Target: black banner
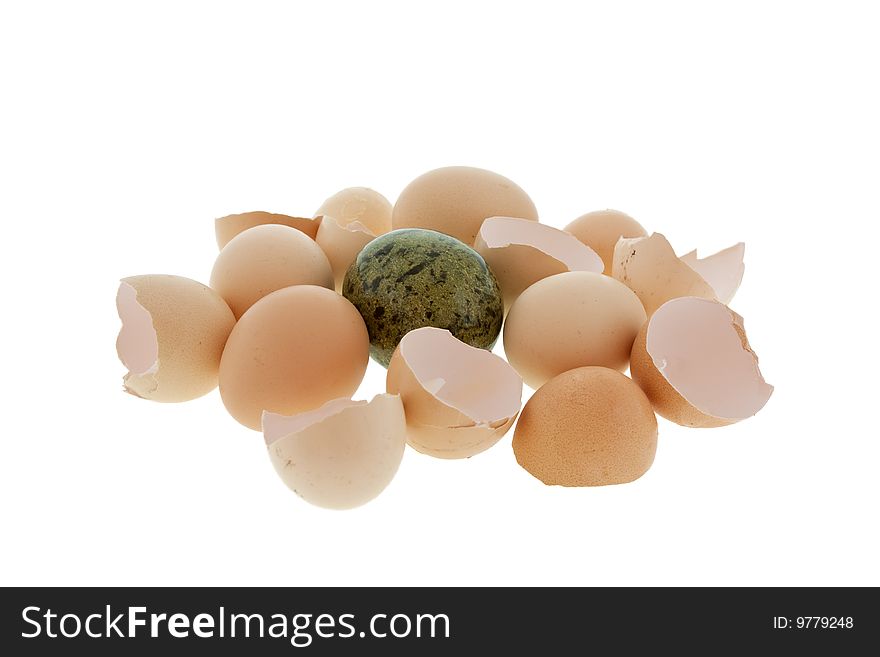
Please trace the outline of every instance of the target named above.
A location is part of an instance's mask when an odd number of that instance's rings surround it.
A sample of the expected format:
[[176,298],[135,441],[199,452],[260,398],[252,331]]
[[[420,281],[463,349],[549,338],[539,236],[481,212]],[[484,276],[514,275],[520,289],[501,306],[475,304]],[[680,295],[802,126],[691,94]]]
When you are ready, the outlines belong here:
[[446,654],[461,650],[508,650],[518,654],[588,653],[610,648],[614,654],[629,654],[643,648],[705,654],[729,653],[733,650],[797,650],[804,654],[862,654],[867,646],[877,646],[880,609],[873,589],[806,588],[762,589],[512,588],[508,589],[244,588],[186,589],[148,588],[8,588],[2,590],[0,647],[5,655],[62,655],[74,650],[90,655],[121,655],[137,649],[165,655],[192,655],[194,651],[228,650],[237,654],[296,654],[333,655],[380,651],[384,654]]

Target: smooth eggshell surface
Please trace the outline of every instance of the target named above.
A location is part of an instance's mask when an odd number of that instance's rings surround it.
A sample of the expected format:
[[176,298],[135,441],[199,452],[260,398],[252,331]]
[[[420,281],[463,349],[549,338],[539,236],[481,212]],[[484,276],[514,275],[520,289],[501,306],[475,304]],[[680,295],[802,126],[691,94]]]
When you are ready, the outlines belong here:
[[594,365],[625,371],[628,364],[633,341],[646,318],[641,302],[629,288],[608,276],[591,272],[567,272],[542,279],[525,290],[512,305],[504,326],[504,348],[509,362],[529,386],[536,389],[553,377],[572,368]]
[[607,209],[584,214],[567,225],[564,230],[574,236],[583,243],[593,249],[603,261],[605,267],[604,273],[611,275],[615,244],[621,237],[630,238],[647,236],[646,230],[634,219],[625,213],[611,209]]
[[313,239],[315,238],[321,219],[320,217],[312,218],[296,217],[262,211],[251,211],[222,217],[215,220],[215,233],[218,246],[221,250],[238,234],[255,226],[271,224],[288,226],[297,229]]
[[366,187],[352,187],[344,189],[325,200],[316,212],[316,216],[333,217],[340,226],[344,227],[353,222],[358,222],[375,236],[388,232],[391,228],[392,205],[382,194]]
[[476,236],[482,223],[486,218],[498,216],[513,217],[537,221],[538,214],[534,204],[527,194],[512,181],[498,174],[483,169],[460,166],[453,166],[430,171],[412,181],[401,193],[393,209],[392,220],[393,228],[426,228],[450,235],[470,246],[474,244]]
[[229,337],[220,365],[220,391],[224,404],[232,416],[245,426],[259,431],[262,411],[290,415],[315,408],[331,399],[352,396],[364,376],[369,355],[369,342],[366,328],[358,311],[345,299],[331,290],[316,286],[300,285],[278,290],[257,301],[240,319]]
[[256,301],[274,291],[293,285],[314,285],[333,288],[333,277],[328,259],[315,241],[296,229],[281,225],[263,225],[246,230],[235,237],[222,249],[215,262],[210,279],[211,287],[226,300],[236,317],[240,317]]
[[568,371],[552,379],[534,393],[523,409],[516,427],[512,444],[517,461],[526,470],[545,484],[568,486],[598,486],[630,482],[642,476],[653,464],[657,443],[657,421],[649,401],[640,388],[626,376],[614,370],[598,367],[586,367]]

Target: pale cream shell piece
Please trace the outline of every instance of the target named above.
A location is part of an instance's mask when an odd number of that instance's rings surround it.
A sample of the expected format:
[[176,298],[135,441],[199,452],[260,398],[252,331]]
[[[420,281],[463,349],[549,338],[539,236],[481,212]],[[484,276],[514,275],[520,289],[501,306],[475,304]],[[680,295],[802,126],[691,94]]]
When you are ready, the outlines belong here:
[[744,262],[745,243],[739,243],[704,258],[698,258],[696,249],[679,258],[700,275],[713,289],[718,300],[725,304],[729,304],[732,300],[742,281],[745,269]]
[[352,187],[344,189],[325,200],[315,213],[315,217],[324,216],[329,216],[334,218],[340,226],[345,227],[351,224],[356,223],[363,227],[375,237],[388,232],[391,228],[392,205],[383,195],[376,191],[365,187]]
[[224,346],[235,324],[233,313],[219,295],[208,287],[189,278],[167,275],[143,275],[121,279],[116,301],[122,325],[117,341],[117,354],[129,371],[124,378],[124,390],[138,397],[161,402],[182,402],[202,396],[217,387],[220,362]]
[[487,217],[506,216],[538,221],[538,214],[534,204],[525,191],[508,178],[487,170],[462,166],[451,166],[430,171],[411,181],[401,193],[393,207],[392,220],[392,229],[409,228],[422,228],[441,232],[456,238],[469,246],[473,245],[480,226]]
[[710,284],[691,267],[679,258],[666,238],[661,233],[654,233],[650,236],[638,238],[621,238],[615,246],[612,276],[632,289],[640,299],[649,318],[664,302],[674,298],[686,296],[693,296],[716,300],[716,293]]
[[552,227],[530,220],[508,217],[491,217],[484,221],[476,238],[474,248],[482,256],[497,279],[502,291],[506,309],[530,285],[549,276],[569,271],[588,271],[601,273],[605,267],[602,260],[595,252],[572,235]]
[[390,360],[386,381],[387,392],[400,394],[406,411],[409,444],[416,450],[440,458],[466,458],[483,451],[495,444],[511,427],[520,409],[523,385],[520,377],[504,360],[488,351],[469,346],[455,338],[449,331],[431,327],[425,327],[406,333]]
[[681,297],[669,301],[659,308],[645,324],[634,341],[631,364],[633,378],[645,392],[657,412],[667,419],[683,426],[708,428],[728,425],[755,415],[769,400],[774,387],[765,382],[758,366],[758,359],[747,339],[742,318],[720,302],[694,297]]
[[297,217],[261,211],[250,211],[226,216],[215,219],[215,234],[219,250],[223,248],[237,235],[246,230],[260,225],[275,224],[282,225],[297,229],[313,239],[315,238],[321,221],[321,216],[311,218]]
[[378,394],[370,402],[339,399],[329,401],[317,409],[292,416],[263,412],[262,425],[270,460],[282,481],[308,503],[330,509],[348,509],[363,505],[377,497],[390,483],[398,470],[406,446],[406,423],[403,405],[398,395]]
[[647,236],[647,232],[641,224],[625,213],[611,209],[606,209],[592,212],[582,215],[567,225],[564,230],[574,236],[583,243],[593,249],[601,258],[604,264],[604,273],[611,275],[614,249],[620,237],[631,238]]

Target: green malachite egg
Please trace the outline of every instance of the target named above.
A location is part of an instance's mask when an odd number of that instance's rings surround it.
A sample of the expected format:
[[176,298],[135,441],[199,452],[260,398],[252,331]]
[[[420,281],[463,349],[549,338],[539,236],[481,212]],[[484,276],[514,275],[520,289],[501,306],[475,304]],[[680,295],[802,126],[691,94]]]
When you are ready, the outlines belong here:
[[370,242],[360,253],[347,272],[343,284],[343,295],[361,312],[369,332],[372,358],[387,367],[396,346],[407,332],[425,326],[447,329],[460,340],[475,347],[491,349],[500,333],[503,315],[503,300],[497,281],[481,256],[473,249],[456,239],[438,232],[422,229],[402,229],[387,233]]

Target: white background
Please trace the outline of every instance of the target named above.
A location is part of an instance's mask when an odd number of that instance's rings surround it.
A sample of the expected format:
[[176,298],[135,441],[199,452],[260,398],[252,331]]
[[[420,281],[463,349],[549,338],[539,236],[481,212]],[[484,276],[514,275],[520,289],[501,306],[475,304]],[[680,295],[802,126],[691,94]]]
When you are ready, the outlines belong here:
[[[877,96],[878,22],[867,3],[696,3],[446,2],[426,3],[4,3],[0,15],[0,144],[2,453],[0,457],[1,584],[226,584],[879,585],[878,501],[877,266],[880,101]],[[393,200],[410,178],[450,163],[482,166],[509,176],[531,193],[545,222],[560,227],[587,210],[615,207],[668,236],[680,253],[696,246],[707,253],[741,240],[747,242],[747,276],[732,306],[742,314],[774,396],[759,416],[728,428],[700,432],[660,421],[660,443],[654,467],[635,484],[597,489],[546,488],[514,463],[509,434],[495,448],[470,460],[446,463],[408,450],[397,478],[378,500],[350,513],[310,508],[282,485],[269,463],[261,437],[228,418],[216,392],[188,404],[158,405],[123,394],[114,344],[119,325],[113,300],[120,276],[168,272],[206,281],[216,254],[212,218],[251,209],[311,214],[327,196],[347,186],[370,185]],[[384,370],[372,363],[358,397],[384,390]]]

